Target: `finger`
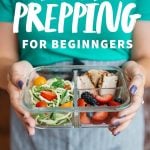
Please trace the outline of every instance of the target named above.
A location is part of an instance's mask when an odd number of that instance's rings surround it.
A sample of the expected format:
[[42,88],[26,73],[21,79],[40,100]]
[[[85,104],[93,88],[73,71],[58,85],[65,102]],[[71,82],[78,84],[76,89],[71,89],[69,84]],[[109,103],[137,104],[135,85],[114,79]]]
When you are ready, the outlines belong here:
[[31,127],[26,124],[25,126],[27,129],[29,135],[31,136],[35,135],[35,128]]
[[25,82],[25,75],[24,77],[17,73],[18,72],[14,73],[13,71],[13,75],[8,74],[8,80],[19,89],[21,90],[22,89]]
[[135,112],[137,112],[137,111],[141,105],[143,100],[143,96],[137,94],[132,97],[132,102],[131,106],[123,110],[118,113],[118,117],[122,118],[123,117],[131,114]]
[[127,120],[129,121],[123,123],[116,128],[115,128],[111,131],[114,136],[117,136],[119,134],[121,134],[119,133],[126,129],[129,125],[131,123],[132,119],[131,120]]
[[131,94],[135,94],[135,93],[140,86],[143,86],[144,88],[145,78],[144,71],[142,66],[133,61],[129,61],[129,62],[125,64],[123,68],[125,76],[129,82],[129,88],[131,92]]
[[9,86],[8,90],[9,88],[10,98],[10,102],[12,106],[15,110],[16,111],[22,116],[28,118],[30,115],[30,113],[22,108],[20,98],[20,91],[19,93],[17,89],[13,84],[9,83],[8,87]]
[[16,112],[16,113],[18,117],[19,119],[20,117],[20,121],[21,119],[23,123],[28,132],[28,134],[32,136],[33,135],[35,134],[35,121],[32,117],[28,118],[24,118],[19,114],[21,113]]
[[134,114],[131,114],[122,118],[118,118],[117,116],[112,118],[110,122],[110,126],[116,126],[116,127],[120,125],[125,122],[127,122],[129,120],[133,119],[136,114],[137,113],[132,113]]
[[144,89],[144,77],[140,74],[135,74],[133,78],[130,83],[129,88],[131,94],[134,95],[137,93],[139,93],[139,91],[141,88],[142,86]]
[[29,124],[24,122],[24,126],[27,130],[28,134],[31,136],[35,135],[35,127],[31,127]]
[[30,126],[30,127],[35,128],[35,124],[36,126],[35,121],[31,116],[28,118],[24,118],[24,122]]
[[124,73],[130,75],[128,76],[133,77],[137,74],[145,75],[144,74],[144,70],[142,66],[138,64],[134,61],[128,61],[123,67]]
[[19,114],[20,117],[26,119],[26,118],[30,118],[31,117],[29,112],[23,109],[21,105],[17,102],[15,102],[17,101],[12,99],[11,101],[10,101],[12,106],[17,114]]
[[26,78],[28,75],[33,69],[33,68],[31,64],[25,61],[19,61],[21,62],[14,63],[10,70],[9,75],[9,80],[17,87],[21,89],[23,85],[24,82],[25,84]]
[[18,119],[19,117],[25,124],[29,124],[27,125],[34,128],[36,124],[35,121],[31,116],[31,115],[27,118],[23,117],[21,114],[16,111],[15,110],[17,117],[18,115]]
[[15,101],[17,100],[13,100],[12,98],[11,103],[16,112],[18,112],[21,116],[25,118],[29,118],[30,117],[30,113],[28,111],[24,110],[20,104],[17,104],[19,103]]
[[23,108],[18,100],[14,98],[13,97],[10,101],[10,102],[12,106],[15,110],[16,112],[20,114],[21,117],[25,118],[29,118],[30,117],[30,113]]

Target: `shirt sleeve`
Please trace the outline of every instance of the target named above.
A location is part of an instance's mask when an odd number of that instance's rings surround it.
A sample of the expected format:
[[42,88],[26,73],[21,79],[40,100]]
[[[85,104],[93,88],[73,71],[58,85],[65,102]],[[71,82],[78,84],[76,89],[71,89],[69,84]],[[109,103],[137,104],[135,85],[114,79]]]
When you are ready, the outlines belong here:
[[13,22],[13,15],[14,17],[13,10],[12,1],[10,0],[0,0],[0,22]]
[[141,18],[138,20],[141,20],[150,21],[150,0],[136,0],[137,2],[137,13],[141,15]]

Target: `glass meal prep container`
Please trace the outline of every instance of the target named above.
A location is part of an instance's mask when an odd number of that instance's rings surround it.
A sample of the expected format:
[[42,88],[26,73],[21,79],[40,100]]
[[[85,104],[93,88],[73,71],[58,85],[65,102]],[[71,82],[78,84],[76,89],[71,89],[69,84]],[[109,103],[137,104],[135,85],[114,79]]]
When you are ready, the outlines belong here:
[[125,78],[120,68],[108,66],[96,66],[74,65],[69,65],[67,66],[43,66],[34,68],[32,72],[28,75],[26,79],[26,83],[23,88],[23,91],[21,95],[22,103],[22,107],[31,113],[36,122],[36,128],[69,128],[92,127],[108,127],[111,119],[113,117],[120,111],[127,108],[130,105],[131,101]]

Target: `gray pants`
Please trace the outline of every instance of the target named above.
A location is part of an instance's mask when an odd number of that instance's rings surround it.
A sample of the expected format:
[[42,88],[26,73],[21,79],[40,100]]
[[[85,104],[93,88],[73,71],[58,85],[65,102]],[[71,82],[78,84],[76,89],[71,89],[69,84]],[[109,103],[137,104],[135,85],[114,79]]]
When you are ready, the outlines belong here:
[[[128,128],[117,136],[115,137],[105,128],[98,128],[68,129],[51,129],[41,130],[37,129],[35,135],[31,137],[28,134],[26,130],[14,112],[12,110],[11,121],[11,149],[14,150],[68,150],[143,150],[144,140],[144,119],[142,106],[141,108],[136,115],[136,116]],[[105,64],[116,66],[120,65],[124,62],[105,62]],[[84,63],[92,65],[97,64],[99,64],[96,62],[88,63],[87,61]],[[61,63],[61,65],[65,65],[67,63]],[[101,61],[99,65],[102,65]]]
[[117,136],[115,137],[107,130],[109,129],[99,128],[95,128],[88,129],[85,128],[81,129],[51,129],[41,130],[37,129],[35,135],[31,137],[28,134],[24,127],[20,121],[16,116],[14,112],[12,112],[11,129],[11,149],[14,150],[143,150],[144,136],[144,126],[143,113],[141,108],[128,128]]

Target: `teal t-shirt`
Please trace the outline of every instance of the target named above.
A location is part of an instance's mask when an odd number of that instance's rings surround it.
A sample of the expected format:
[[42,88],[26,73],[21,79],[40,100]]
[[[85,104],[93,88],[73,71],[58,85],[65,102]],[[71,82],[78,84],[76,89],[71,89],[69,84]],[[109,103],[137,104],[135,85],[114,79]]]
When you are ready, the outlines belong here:
[[[150,0],[114,0],[116,1],[108,0],[64,0],[20,0],[0,0],[0,22],[10,22],[15,24],[19,26],[18,27],[19,54],[21,60],[26,60],[30,62],[35,66],[52,64],[58,62],[68,61],[72,61],[73,58],[77,58],[81,60],[111,61],[127,60],[130,59],[130,52],[132,48],[132,32],[127,31],[127,27],[132,24],[131,23],[132,16],[139,13],[142,17],[137,19],[140,20],[150,21]],[[19,17],[16,15],[20,15],[19,23],[17,24],[16,21]],[[14,15],[16,18],[14,22]],[[18,11],[15,10],[18,8]],[[35,12],[37,13],[35,16]]]

